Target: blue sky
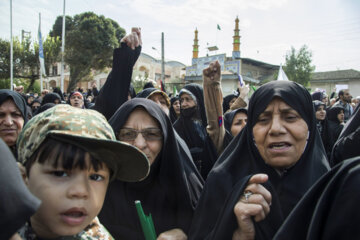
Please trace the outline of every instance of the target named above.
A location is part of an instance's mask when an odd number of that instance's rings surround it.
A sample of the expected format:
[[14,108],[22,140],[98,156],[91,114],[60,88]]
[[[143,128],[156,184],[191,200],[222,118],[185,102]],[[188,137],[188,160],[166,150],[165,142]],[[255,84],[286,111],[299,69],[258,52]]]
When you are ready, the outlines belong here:
[[[187,65],[191,63],[193,39],[195,27],[199,32],[200,56],[205,56],[207,43],[219,46],[217,53],[225,53],[231,57],[234,22],[237,15],[240,19],[241,51],[241,56],[275,64],[285,63],[285,54],[293,47],[297,49],[306,44],[313,53],[313,63],[316,67],[316,71],[328,71],[340,69],[355,69],[360,71],[360,1],[356,0],[226,0],[219,1],[210,0],[106,0],[66,0],[66,14],[71,16],[87,11],[91,11],[116,20],[128,33],[133,26],[138,26],[142,28],[143,40],[143,52],[160,59],[161,31],[165,33],[165,58],[182,62]],[[62,15],[63,7],[63,0],[13,0],[13,35],[20,37],[22,29],[31,32],[33,38],[37,39],[38,13],[42,14],[42,35],[46,36],[58,15]],[[10,39],[10,0],[1,0],[0,5],[0,38]],[[221,31],[216,30],[217,24],[221,25]],[[155,51],[152,46],[160,50]]]

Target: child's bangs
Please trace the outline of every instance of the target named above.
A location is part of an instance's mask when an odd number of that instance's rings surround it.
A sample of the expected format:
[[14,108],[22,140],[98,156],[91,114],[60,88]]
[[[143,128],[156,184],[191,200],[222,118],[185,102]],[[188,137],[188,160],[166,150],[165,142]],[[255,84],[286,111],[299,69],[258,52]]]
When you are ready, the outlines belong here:
[[27,174],[29,172],[30,166],[37,160],[40,164],[44,164],[46,162],[50,164],[55,168],[61,168],[65,170],[78,169],[82,170],[86,169],[90,170],[92,168],[96,171],[102,169],[105,163],[96,159],[90,155],[90,164],[88,164],[85,158],[86,152],[82,149],[74,145],[49,138],[44,141],[44,142],[33,155],[26,165]]

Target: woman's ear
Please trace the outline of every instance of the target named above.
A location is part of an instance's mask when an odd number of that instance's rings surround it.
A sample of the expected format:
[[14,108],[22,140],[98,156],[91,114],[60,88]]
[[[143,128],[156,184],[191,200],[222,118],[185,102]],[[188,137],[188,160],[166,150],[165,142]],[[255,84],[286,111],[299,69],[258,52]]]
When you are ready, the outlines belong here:
[[25,167],[20,163],[18,161],[17,164],[19,168],[21,175],[26,186],[27,184],[28,186],[28,180]]

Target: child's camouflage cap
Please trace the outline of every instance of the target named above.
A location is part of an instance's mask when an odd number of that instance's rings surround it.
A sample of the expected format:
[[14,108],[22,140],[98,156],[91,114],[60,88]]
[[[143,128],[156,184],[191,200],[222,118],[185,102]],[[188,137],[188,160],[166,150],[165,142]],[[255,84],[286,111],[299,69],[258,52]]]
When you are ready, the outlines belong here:
[[95,158],[106,163],[109,168],[114,172],[113,178],[128,182],[139,181],[145,178],[149,171],[149,162],[144,154],[136,148],[129,144],[117,141],[113,131],[103,115],[94,110],[88,110],[71,107],[70,105],[60,104],[32,118],[24,127],[17,140],[18,154],[18,160],[24,164],[29,160],[32,155],[41,145],[48,136],[57,140],[75,145],[83,149],[91,154]]

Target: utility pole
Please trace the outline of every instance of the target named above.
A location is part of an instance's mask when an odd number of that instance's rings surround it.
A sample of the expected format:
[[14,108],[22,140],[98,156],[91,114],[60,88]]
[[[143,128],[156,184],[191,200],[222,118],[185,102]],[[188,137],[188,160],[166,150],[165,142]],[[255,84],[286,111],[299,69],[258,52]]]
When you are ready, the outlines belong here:
[[161,78],[163,85],[164,89],[163,90],[165,93],[165,68],[164,51],[164,34],[162,31],[161,48],[162,46],[161,51],[162,49],[161,54],[161,58],[162,56],[161,63],[161,69],[162,73],[161,74]]
[[63,2],[63,14],[62,31],[62,39],[61,56],[62,56],[61,63],[61,91],[64,92],[64,58],[65,40],[65,0]]
[[10,86],[10,90],[13,90],[13,45],[12,28],[12,0],[10,0],[10,79],[11,81]]

